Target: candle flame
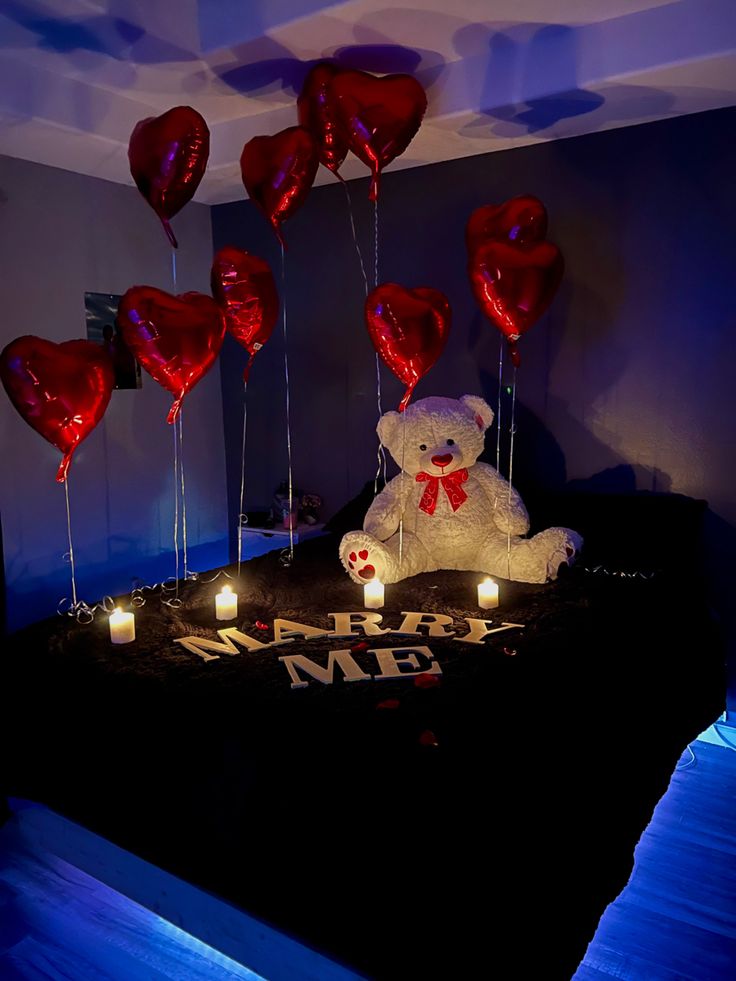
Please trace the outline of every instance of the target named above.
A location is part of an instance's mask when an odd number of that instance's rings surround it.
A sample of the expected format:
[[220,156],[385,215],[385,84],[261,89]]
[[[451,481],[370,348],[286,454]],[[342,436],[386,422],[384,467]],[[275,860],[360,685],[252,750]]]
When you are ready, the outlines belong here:
[[116,614],[120,614],[122,611],[120,607],[116,606],[114,612]]
[[221,592],[224,594],[228,594],[232,593],[232,589],[230,585],[224,585]]

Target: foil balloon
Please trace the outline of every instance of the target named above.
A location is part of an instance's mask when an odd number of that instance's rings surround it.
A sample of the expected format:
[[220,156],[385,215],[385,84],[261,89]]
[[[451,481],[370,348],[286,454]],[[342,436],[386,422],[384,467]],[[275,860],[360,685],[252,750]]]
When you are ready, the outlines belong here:
[[521,244],[545,240],[547,233],[547,212],[542,202],[536,197],[522,194],[499,205],[485,205],[474,210],[467,223],[465,236],[468,255],[472,256],[475,249],[488,240],[505,240]]
[[303,203],[313,183],[319,163],[319,152],[317,143],[311,133],[302,126],[293,126],[271,136],[257,136],[245,144],[240,160],[242,179],[247,193],[272,226],[281,245],[285,245],[281,230],[282,223],[294,214]]
[[427,107],[427,99],[423,88],[417,80],[407,74],[396,74],[379,77],[356,70],[338,72],[330,84],[330,92],[341,128],[345,134],[350,150],[370,168],[372,176],[369,198],[374,201],[378,198],[381,171],[392,161],[404,152],[419,129]]
[[417,383],[435,363],[444,349],[451,323],[451,310],[447,298],[439,291],[429,288],[407,289],[395,283],[386,283],[377,287],[368,295],[365,305],[365,317],[367,329],[376,350],[384,362],[405,386],[406,390],[398,408],[400,412],[406,408]]
[[518,367],[520,362],[516,343],[538,320],[550,305],[560,284],[564,270],[564,261],[560,251],[553,243],[542,241],[519,245],[506,241],[491,240],[476,248],[469,261],[468,271],[475,298],[483,312],[508,340],[514,365]]
[[233,246],[227,246],[216,252],[211,271],[211,285],[213,296],[224,313],[227,330],[250,355],[244,374],[244,381],[247,381],[256,354],[268,340],[277,321],[279,308],[279,299],[272,271],[265,260]]
[[198,112],[189,106],[177,106],[157,117],[142,119],[135,127],[130,138],[128,152],[131,173],[139,190],[159,217],[172,247],[177,248],[178,243],[169,222],[193,197],[205,172],[209,154],[210,135],[206,122]]
[[339,177],[338,171],[348,152],[347,139],[339,126],[330,88],[330,83],[341,69],[329,62],[320,62],[311,69],[306,78],[297,102],[299,123],[313,134],[318,146],[319,159],[322,164]]
[[15,408],[28,424],[64,455],[56,476],[57,482],[64,483],[75,450],[101,420],[107,408],[115,382],[112,363],[106,351],[100,346],[85,340],[73,340],[59,344],[34,336],[22,336],[8,344],[0,355],[0,378]]
[[117,321],[126,344],[142,366],[159,384],[173,395],[175,400],[166,420],[171,424],[176,421],[183,399],[211,368],[221,348],[225,332],[224,316],[217,304],[211,297],[195,292],[175,296],[150,286],[136,286],[129,289],[122,298],[118,310]]

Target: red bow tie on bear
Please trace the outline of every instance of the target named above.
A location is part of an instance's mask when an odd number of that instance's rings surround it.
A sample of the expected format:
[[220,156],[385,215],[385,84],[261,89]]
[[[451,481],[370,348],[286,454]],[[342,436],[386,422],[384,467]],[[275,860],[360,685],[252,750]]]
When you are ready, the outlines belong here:
[[424,472],[418,473],[415,478],[417,482],[428,482],[423,494],[419,505],[420,509],[430,515],[434,515],[439,493],[439,486],[441,481],[453,511],[457,511],[468,497],[461,485],[468,479],[468,470],[464,468],[441,477],[433,476]]

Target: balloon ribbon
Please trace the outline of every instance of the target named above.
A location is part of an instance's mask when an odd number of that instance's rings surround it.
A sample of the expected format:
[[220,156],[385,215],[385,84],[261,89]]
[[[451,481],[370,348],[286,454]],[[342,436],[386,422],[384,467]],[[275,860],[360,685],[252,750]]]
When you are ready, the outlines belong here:
[[293,561],[294,548],[293,531],[293,482],[290,414],[290,391],[288,357],[287,312],[286,280],[285,248],[282,240],[281,245],[281,261],[283,312],[284,364],[285,386],[285,399],[288,471],[289,533],[289,540],[288,563]]
[[[517,369],[514,365],[512,380],[511,407],[511,419],[509,431],[510,435],[509,460],[508,485],[508,505],[509,517],[511,510],[513,470],[515,425],[516,387],[516,373]],[[511,539],[510,526],[507,535],[507,568],[508,578],[511,579],[510,564]]]

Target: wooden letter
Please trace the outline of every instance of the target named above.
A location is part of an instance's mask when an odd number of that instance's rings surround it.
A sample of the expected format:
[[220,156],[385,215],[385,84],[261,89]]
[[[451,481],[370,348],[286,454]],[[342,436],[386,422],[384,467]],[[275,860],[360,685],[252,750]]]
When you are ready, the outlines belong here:
[[419,627],[424,626],[428,627],[428,635],[441,637],[452,635],[455,630],[446,630],[444,626],[452,626],[454,620],[450,616],[441,614],[409,612],[402,611],[404,619],[398,630],[393,632],[403,635],[419,635]]
[[335,664],[339,666],[346,682],[363,681],[371,681],[371,675],[365,673],[354,660],[349,650],[329,651],[327,667],[323,667],[317,664],[305,655],[289,655],[278,658],[286,666],[292,681],[291,689],[308,687],[309,682],[299,676],[298,669],[323,684],[332,684],[333,680]]
[[327,630],[306,625],[298,622],[277,618],[273,622],[274,636],[274,644],[280,644],[285,642],[283,638],[293,639],[294,636],[302,636],[306,639],[322,637],[328,634]]
[[[441,666],[434,659],[434,655],[428,647],[420,646],[411,648],[397,648],[375,649],[370,651],[376,658],[382,673],[374,676],[374,680],[384,680],[421,674],[442,675]],[[416,653],[421,654],[432,662],[430,669],[420,669]],[[408,665],[415,670],[402,671],[402,665]],[[396,657],[396,653],[404,653],[406,657]]]
[[382,614],[374,612],[362,612],[331,613],[327,615],[334,620],[335,628],[329,636],[336,637],[351,637],[358,636],[357,630],[352,630],[353,627],[362,629],[366,636],[382,635],[391,631],[387,628],[382,630],[379,626],[382,621]]
[[231,627],[218,630],[218,636],[222,638],[220,642],[197,636],[191,636],[175,639],[175,643],[179,643],[189,651],[199,656],[206,661],[218,659],[220,654],[226,654],[233,655],[239,652],[233,641],[250,650],[259,650],[271,646],[260,642],[244,634],[236,628]]
[[465,617],[470,629],[468,633],[461,637],[456,637],[453,639],[457,642],[477,644],[483,644],[483,637],[512,629],[523,629],[525,625],[503,622],[500,627],[492,628],[492,621]]

